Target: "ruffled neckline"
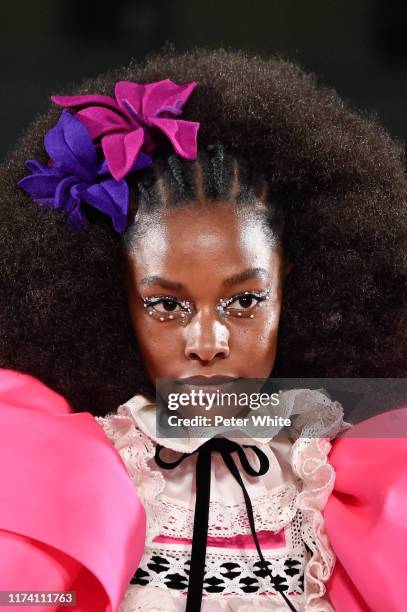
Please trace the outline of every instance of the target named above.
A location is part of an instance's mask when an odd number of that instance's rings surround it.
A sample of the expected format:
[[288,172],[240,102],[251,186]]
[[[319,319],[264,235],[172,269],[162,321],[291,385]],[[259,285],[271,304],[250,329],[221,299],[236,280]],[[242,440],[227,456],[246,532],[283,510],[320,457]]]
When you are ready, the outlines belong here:
[[[267,444],[279,434],[295,440],[301,437],[316,437],[327,436],[331,439],[352,425],[343,421],[343,409],[340,403],[332,400],[324,389],[293,389],[280,391],[279,416],[291,419],[291,427],[274,426],[273,435],[269,435],[270,427],[257,428],[263,435],[255,437],[247,426],[241,426],[233,428],[220,426],[216,428],[216,435],[221,435],[241,443],[249,443]],[[117,413],[131,417],[138,428],[155,443],[177,452],[192,453],[208,440],[207,436],[186,435],[185,437],[160,437],[157,433],[157,404],[151,402],[142,395],[136,395],[118,408]],[[190,432],[185,428],[186,434]],[[343,425],[339,426],[338,420]],[[193,431],[198,431],[194,426]],[[235,431],[237,435],[231,435]]]
[[[322,512],[334,485],[335,472],[328,459],[332,439],[352,425],[343,421],[344,413],[342,404],[331,399],[325,390],[294,389],[282,392],[283,400],[287,405],[283,408],[292,418],[292,425],[287,430],[288,437],[294,438],[291,450],[291,467],[293,472],[303,484],[295,499],[295,508],[303,513],[302,537],[311,551],[311,556],[306,567],[304,579],[305,610],[323,612],[334,612],[327,599],[325,583],[330,577],[335,563],[335,557],[326,533]],[[123,459],[145,507],[148,519],[148,541],[152,539],[159,529],[160,513],[160,498],[164,488],[164,479],[161,473],[150,467],[157,443],[179,452],[193,452],[203,442],[196,438],[162,440],[156,436],[155,425],[154,405],[142,396],[135,396],[118,408],[117,414],[97,419],[113,442]],[[132,594],[127,592],[126,603],[137,597],[137,603],[142,604],[143,595],[139,589]],[[272,438],[260,438],[256,442],[273,445]]]

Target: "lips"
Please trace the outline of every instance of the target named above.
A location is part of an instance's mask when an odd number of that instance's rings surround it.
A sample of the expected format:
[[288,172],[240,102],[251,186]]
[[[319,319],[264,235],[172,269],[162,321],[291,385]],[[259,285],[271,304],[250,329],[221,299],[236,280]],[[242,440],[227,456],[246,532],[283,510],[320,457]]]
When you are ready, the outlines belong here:
[[239,377],[231,376],[222,376],[219,375],[215,376],[195,376],[183,378],[178,379],[176,383],[186,385],[208,386],[219,385],[229,383],[233,381],[237,381]]

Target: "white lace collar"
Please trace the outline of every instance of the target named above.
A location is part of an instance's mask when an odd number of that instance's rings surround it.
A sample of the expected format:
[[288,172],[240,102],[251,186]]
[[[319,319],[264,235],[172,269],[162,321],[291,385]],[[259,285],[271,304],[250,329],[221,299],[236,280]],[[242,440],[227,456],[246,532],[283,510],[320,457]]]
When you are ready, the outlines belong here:
[[[290,418],[292,426],[283,429],[287,436],[296,439],[300,437],[325,437],[332,438],[352,425],[343,420],[344,414],[342,404],[330,398],[328,393],[323,389],[292,389],[280,392],[279,414],[284,418]],[[205,430],[193,428],[194,435],[190,435],[191,430],[185,429],[185,437],[158,437],[157,432],[157,405],[141,395],[136,395],[119,408],[119,413],[127,412],[139,429],[153,441],[165,447],[178,452],[192,453],[208,439],[208,435],[198,435]],[[273,427],[257,428],[261,436],[254,437],[247,427],[235,427],[232,432],[230,427],[218,426],[216,430],[216,435],[227,434],[228,439],[234,439],[241,444],[251,442],[266,444],[270,442],[283,428],[278,426]]]
[[[285,392],[284,398],[287,403],[287,410],[292,419],[291,436],[297,439],[292,443],[290,464],[294,475],[302,480],[302,489],[295,496],[295,509],[303,513],[302,533],[312,548],[312,555],[305,568],[304,585],[305,609],[334,612],[327,599],[325,584],[332,574],[335,558],[324,527],[323,510],[334,485],[335,473],[327,458],[331,447],[330,440],[351,425],[343,421],[343,409],[340,403],[331,399],[325,390],[296,389]],[[117,413],[103,417],[96,417],[122,458],[146,510],[148,526],[147,533],[147,543],[151,543],[159,532],[162,516],[161,496],[165,483],[163,474],[151,466],[156,442],[180,452],[193,452],[203,441],[196,438],[176,439],[158,439],[155,432],[155,405],[142,396],[136,396],[118,408]],[[129,607],[135,598],[135,606],[139,606],[139,592],[129,587],[127,594]],[[143,589],[140,594],[149,592]],[[267,438],[261,438],[263,444]]]

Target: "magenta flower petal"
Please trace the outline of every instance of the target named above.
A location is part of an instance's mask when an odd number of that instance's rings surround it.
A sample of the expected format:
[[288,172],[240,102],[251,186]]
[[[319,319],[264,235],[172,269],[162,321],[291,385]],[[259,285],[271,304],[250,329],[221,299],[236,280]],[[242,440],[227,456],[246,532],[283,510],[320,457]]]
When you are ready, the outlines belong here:
[[128,102],[134,110],[136,114],[146,120],[151,117],[155,117],[161,112],[166,112],[178,115],[197,84],[194,82],[184,85],[177,85],[168,79],[148,84],[141,84],[124,81],[117,82],[115,88],[115,94],[118,104],[128,112],[128,106],[124,101]]
[[197,134],[200,124],[196,122],[178,120],[184,105],[197,85],[196,81],[180,85],[166,79],[152,83],[142,84],[125,81],[117,82],[115,88],[116,101],[108,96],[93,95],[75,96],[53,96],[54,102],[63,106],[80,107],[76,115],[93,140],[101,144],[110,173],[118,181],[122,180],[126,175],[145,164],[139,165],[141,151],[151,157],[158,144],[157,134],[160,130],[165,134],[178,154],[187,159],[197,159]]
[[140,128],[128,133],[107,134],[102,140],[102,146],[110,172],[114,178],[118,181],[122,179],[133,169],[144,141],[144,130]]
[[118,106],[128,114],[128,107],[123,102],[124,99],[129,103],[137,115],[141,117],[144,113],[143,106],[143,98],[146,86],[147,85],[124,81],[118,81],[115,86],[115,95]]
[[[167,91],[167,97],[163,99],[160,108],[153,114],[160,117],[162,113],[169,113],[176,116],[180,115],[184,105],[197,85],[196,81],[182,85],[176,85],[170,82],[173,87],[166,87]],[[154,113],[148,113],[151,115]]]
[[101,95],[96,94],[96,95],[63,96],[51,96],[51,100],[56,104],[60,106],[68,108],[73,107],[77,107],[95,105],[99,106],[108,107],[117,111],[121,111],[117,103],[113,98],[109,96]]
[[[143,169],[152,165],[152,159],[141,151],[140,152],[131,171],[131,172]],[[102,176],[111,173],[105,158],[98,172],[98,176]]]
[[155,118],[151,120],[151,124],[161,130],[169,139],[174,147],[175,150],[180,156],[190,160],[196,159],[197,155],[197,134],[200,123],[187,121],[159,118]]
[[92,106],[81,110],[76,113],[76,116],[87,129],[92,138],[95,139],[111,132],[112,131],[126,131],[133,129],[129,121],[121,111],[119,112],[107,108],[95,106]]

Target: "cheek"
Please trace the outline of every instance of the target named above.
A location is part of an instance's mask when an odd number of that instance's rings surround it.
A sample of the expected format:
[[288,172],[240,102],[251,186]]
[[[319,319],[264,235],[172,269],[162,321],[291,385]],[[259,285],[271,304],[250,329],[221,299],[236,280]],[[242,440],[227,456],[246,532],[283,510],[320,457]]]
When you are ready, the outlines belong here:
[[147,372],[148,372],[151,378],[162,377],[166,377],[166,366],[170,357],[170,344],[163,341],[163,339],[153,334],[142,333],[138,335],[139,345]]
[[239,329],[234,329],[231,334],[230,340],[231,356],[236,362],[240,361],[245,372],[246,378],[265,378],[269,376],[273,367],[276,356],[278,340],[279,318],[279,308],[275,308],[265,320],[261,316],[249,326]]
[[153,381],[157,378],[174,378],[178,375],[173,370],[174,366],[178,364],[183,355],[182,350],[182,332],[176,323],[161,323],[146,317],[143,311],[137,318],[133,316],[133,325],[146,370]]
[[[266,313],[259,312],[253,321],[231,321],[229,325],[229,362],[233,370],[247,378],[267,378],[271,372],[276,358],[280,310],[280,303],[272,308],[268,309]],[[158,378],[178,378],[185,363],[185,341],[182,327],[175,323],[160,323],[146,316],[144,308],[132,308],[131,315],[134,329],[138,344],[148,374],[153,383]]]

